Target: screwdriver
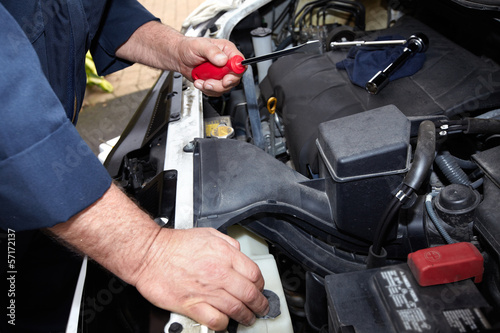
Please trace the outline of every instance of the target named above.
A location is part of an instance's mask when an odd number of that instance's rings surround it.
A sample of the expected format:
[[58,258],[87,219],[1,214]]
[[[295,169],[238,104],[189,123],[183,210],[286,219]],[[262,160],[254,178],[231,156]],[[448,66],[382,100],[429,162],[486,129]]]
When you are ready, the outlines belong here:
[[[195,80],[200,79],[204,80],[211,79],[221,80],[228,73],[241,74],[246,70],[246,65],[277,58],[283,56],[299,52],[316,51],[322,50],[322,42],[318,40],[313,40],[300,45],[260,56],[247,59],[244,59],[240,56],[233,56],[223,67],[216,66],[209,62],[206,62],[194,68],[192,72],[192,76]],[[340,47],[361,45],[366,46],[397,45],[405,44],[409,40],[385,40],[383,41],[357,41],[335,42],[330,43],[331,48]]]
[[298,46],[274,52],[260,56],[247,59],[240,56],[233,56],[224,66],[220,67],[216,66],[209,62],[206,62],[194,68],[192,72],[192,76],[194,80],[200,79],[204,80],[211,79],[221,80],[226,74],[232,73],[237,74],[242,74],[246,69],[246,65],[272,59],[297,52],[299,51],[304,52],[311,49],[319,49],[321,45],[321,42],[316,40],[305,43]]
[[246,68],[242,63],[244,58],[238,55],[230,58],[226,64],[222,67],[216,66],[209,62],[205,62],[198,66],[193,69],[191,74],[194,80],[202,79],[203,80],[211,79],[220,80],[226,75],[230,73],[241,74],[245,72]]

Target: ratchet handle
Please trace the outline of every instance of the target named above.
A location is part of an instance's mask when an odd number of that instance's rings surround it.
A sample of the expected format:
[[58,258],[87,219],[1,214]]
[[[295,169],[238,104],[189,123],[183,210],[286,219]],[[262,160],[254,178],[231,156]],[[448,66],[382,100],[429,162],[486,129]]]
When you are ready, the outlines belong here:
[[242,74],[246,70],[245,66],[240,63],[244,60],[242,56],[234,56],[229,59],[227,63],[223,67],[216,66],[209,62],[205,62],[198,66],[193,69],[191,74],[194,80],[202,79],[203,80],[211,79],[220,80],[226,75],[230,73],[237,74]]

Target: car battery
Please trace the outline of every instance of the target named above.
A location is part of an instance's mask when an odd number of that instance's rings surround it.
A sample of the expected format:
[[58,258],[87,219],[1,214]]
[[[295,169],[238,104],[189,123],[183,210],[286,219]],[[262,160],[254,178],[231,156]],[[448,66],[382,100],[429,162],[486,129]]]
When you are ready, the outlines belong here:
[[407,264],[402,264],[367,270],[327,276],[325,280],[328,302],[329,324],[329,333],[392,333],[409,332],[448,333],[471,332],[482,332],[490,327],[482,312],[488,308],[488,304],[470,279],[457,282],[423,287],[418,284]]
[[320,156],[319,171],[319,177],[327,179],[326,190],[331,204],[332,216],[337,227],[344,232],[372,241],[375,230],[380,219],[391,198],[391,194],[400,186],[405,174],[409,170],[411,154],[410,137],[411,124],[407,117],[393,105],[383,107],[357,114],[333,120],[320,124],[318,138],[316,142]]

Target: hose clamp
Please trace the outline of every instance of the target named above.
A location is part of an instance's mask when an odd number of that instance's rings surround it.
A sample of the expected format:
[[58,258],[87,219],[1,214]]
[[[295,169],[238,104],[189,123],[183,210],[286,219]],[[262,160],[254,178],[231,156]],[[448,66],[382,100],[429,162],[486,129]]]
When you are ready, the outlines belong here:
[[401,202],[404,203],[409,197],[401,190],[400,190],[396,193],[395,197]]

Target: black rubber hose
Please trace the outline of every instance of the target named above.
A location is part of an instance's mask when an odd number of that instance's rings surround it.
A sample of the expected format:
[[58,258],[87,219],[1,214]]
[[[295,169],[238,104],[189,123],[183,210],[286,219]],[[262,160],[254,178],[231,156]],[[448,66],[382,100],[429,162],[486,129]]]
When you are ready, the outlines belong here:
[[415,190],[418,190],[425,179],[434,161],[436,145],[436,129],[434,123],[428,120],[424,120],[419,126],[417,143],[414,156],[413,162],[410,169],[404,179],[402,183]]
[[494,119],[467,118],[467,129],[463,132],[466,134],[500,134],[500,120]]
[[452,156],[460,167],[464,169],[477,169],[478,167],[478,165],[474,162],[469,160],[465,160],[452,155]]
[[291,44],[292,44],[293,40],[293,38],[290,34],[290,36],[288,36],[281,42],[280,42],[278,46],[277,46],[275,51],[279,51],[284,49]]
[[[385,242],[388,230],[390,229],[391,223],[398,212],[403,205],[405,201],[400,198],[402,197],[394,196],[384,212],[379,222],[375,231],[373,244],[371,248],[371,252],[376,255],[380,255],[383,251],[383,243]],[[411,196],[413,192],[413,189],[403,184],[401,190],[397,193],[403,193],[402,198],[407,198]]]
[[468,186],[471,185],[471,181],[469,179],[467,175],[458,164],[452,155],[448,151],[444,151],[437,155],[435,159],[436,163],[439,168],[450,182],[454,184],[460,184]]
[[374,240],[371,251],[374,255],[380,255],[383,251],[382,247],[388,231],[395,216],[406,201],[412,194],[414,190],[418,190],[425,179],[433,163],[435,154],[436,138],[436,129],[434,123],[426,119],[419,125],[418,138],[412,165],[404,179],[402,187],[396,196],[394,196],[383,214],[375,232]]

